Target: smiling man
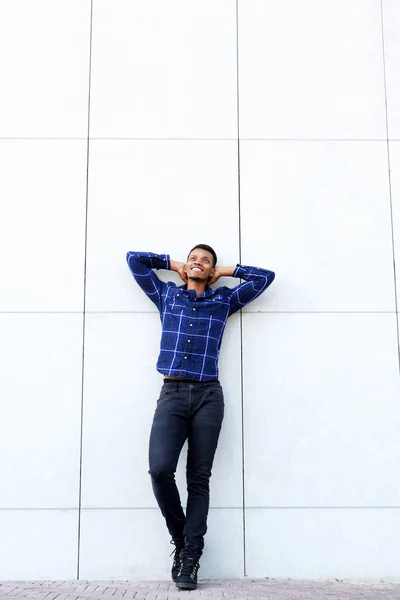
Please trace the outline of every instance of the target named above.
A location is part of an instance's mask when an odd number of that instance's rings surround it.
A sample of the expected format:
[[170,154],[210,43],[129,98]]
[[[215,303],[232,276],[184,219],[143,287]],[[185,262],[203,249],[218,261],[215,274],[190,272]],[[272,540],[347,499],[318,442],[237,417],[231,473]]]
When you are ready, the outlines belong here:
[[[128,252],[126,258],[134,278],[160,312],[162,330],[160,352],[156,368],[164,379],[154,416],[149,442],[149,471],[155,496],[165,520],[175,548],[171,575],[178,588],[196,589],[200,557],[203,551],[209,505],[209,480],[224,413],[224,400],[222,388],[218,380],[218,355],[227,318],[266,291],[276,275],[271,271],[240,265],[229,267],[218,267],[216,253],[209,245],[199,244],[190,251],[186,263],[173,261],[169,256],[143,252]],[[187,468],[186,472],[188,497],[185,517],[175,479],[175,473],[180,453],[186,440],[188,440]],[[152,269],[169,269],[178,273],[185,284],[178,286],[172,282],[165,283],[158,278]],[[239,278],[244,281],[235,287],[209,287],[222,276]]]

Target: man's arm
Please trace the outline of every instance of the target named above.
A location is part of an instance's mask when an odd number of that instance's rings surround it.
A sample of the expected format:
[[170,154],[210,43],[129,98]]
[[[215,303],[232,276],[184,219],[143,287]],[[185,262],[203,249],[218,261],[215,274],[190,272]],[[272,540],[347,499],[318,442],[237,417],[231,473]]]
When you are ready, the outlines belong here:
[[133,252],[131,251],[127,253],[126,258],[130,271],[138,284],[157,308],[161,311],[161,295],[165,288],[166,284],[159,279],[152,269],[170,269],[170,259],[169,255],[165,254],[160,255],[148,252]]
[[166,286],[165,282],[161,281],[153,271],[152,269],[163,269],[172,270],[178,272],[183,280],[183,275],[186,277],[183,270],[184,264],[176,261],[171,260],[169,254],[158,254],[147,252],[133,252],[131,251],[127,253],[126,258],[129,268],[136,281],[149,298],[157,307],[161,312],[161,296]]
[[184,271],[185,263],[176,261],[170,260],[170,269],[178,273],[183,281],[187,284],[188,280],[186,272]]
[[238,265],[234,267],[216,267],[214,276],[210,281],[211,284],[218,280],[220,276],[231,276],[243,279],[245,281],[232,289],[229,295],[230,308],[229,315],[231,315],[242,308],[257,297],[266,290],[276,277],[274,272],[256,267]]

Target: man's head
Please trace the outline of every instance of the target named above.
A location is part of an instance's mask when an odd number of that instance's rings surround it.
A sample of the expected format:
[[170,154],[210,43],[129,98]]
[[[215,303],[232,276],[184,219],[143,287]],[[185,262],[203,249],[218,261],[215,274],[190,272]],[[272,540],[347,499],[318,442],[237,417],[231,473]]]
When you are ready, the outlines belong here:
[[217,261],[217,256],[214,250],[209,246],[205,244],[199,244],[192,248],[187,257],[187,263],[185,267],[185,271],[189,279],[196,281],[208,281],[214,274],[215,268]]

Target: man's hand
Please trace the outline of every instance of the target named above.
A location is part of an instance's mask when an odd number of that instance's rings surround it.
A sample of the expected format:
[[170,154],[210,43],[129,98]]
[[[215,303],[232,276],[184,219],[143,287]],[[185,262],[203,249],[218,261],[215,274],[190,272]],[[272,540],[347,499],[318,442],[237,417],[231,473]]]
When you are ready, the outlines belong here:
[[184,283],[187,284],[188,282],[187,273],[184,271],[185,265],[186,267],[185,263],[170,260],[170,269],[178,273]]
[[207,283],[210,285],[216,282],[221,276],[220,267],[216,266],[214,270],[214,274],[209,280]]
[[210,285],[216,282],[220,277],[227,276],[232,276],[236,268],[237,267],[224,267],[217,266],[215,269],[214,274],[208,282],[209,286]]

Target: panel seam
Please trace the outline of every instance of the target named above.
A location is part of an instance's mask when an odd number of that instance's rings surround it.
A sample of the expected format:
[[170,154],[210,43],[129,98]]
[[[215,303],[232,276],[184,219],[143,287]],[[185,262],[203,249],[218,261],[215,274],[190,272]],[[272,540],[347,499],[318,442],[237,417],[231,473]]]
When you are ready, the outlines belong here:
[[90,114],[91,92],[91,72],[92,50],[92,35],[93,13],[93,0],[90,0],[90,7],[89,49],[88,97],[87,130],[86,181],[85,216],[85,242],[84,265],[83,298],[82,340],[82,363],[81,400],[80,423],[79,472],[78,510],[77,554],[77,580],[79,580],[80,574],[81,529],[82,490],[82,462],[83,440],[83,425],[84,403],[84,380],[85,358],[86,311],[87,257],[87,241],[88,219],[88,200],[89,178],[90,133]]
[[[242,523],[243,563],[243,576],[247,577],[246,554],[246,521],[245,498],[245,452],[244,441],[245,437],[244,430],[244,397],[243,374],[243,313],[240,309],[239,323],[240,339],[240,386],[241,408],[241,433],[242,465]],[[236,0],[236,101],[237,123],[237,162],[238,184],[238,227],[239,263],[242,264],[241,216],[241,189],[240,166],[240,127],[239,104],[239,8],[238,4],[239,0]]]
[[394,288],[394,294],[396,317],[397,346],[399,375],[400,373],[400,333],[399,324],[398,301],[396,270],[395,241],[393,211],[392,185],[391,180],[390,146],[389,135],[388,109],[387,100],[386,62],[385,52],[384,29],[383,0],[380,0],[381,18],[382,55],[384,91],[385,113],[386,135],[387,160],[388,172],[389,199],[391,230],[392,254],[393,266]]

